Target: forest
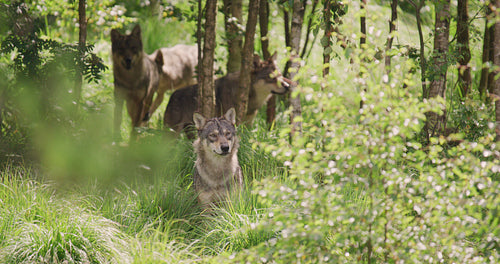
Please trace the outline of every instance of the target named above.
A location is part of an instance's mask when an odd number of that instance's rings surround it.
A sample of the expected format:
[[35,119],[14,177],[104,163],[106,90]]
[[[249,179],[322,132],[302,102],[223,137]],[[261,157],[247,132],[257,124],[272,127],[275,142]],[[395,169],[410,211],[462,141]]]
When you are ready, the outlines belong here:
[[[500,0],[343,0],[144,0],[0,0],[0,263],[500,263]],[[243,187],[208,209],[200,205],[193,181],[197,157],[189,131],[179,132],[171,123],[174,117],[195,111],[208,118],[223,115],[218,101],[220,80],[237,76],[225,91],[232,95],[239,148],[237,154],[243,177]],[[178,103],[181,110],[168,115],[170,102],[187,84],[168,83],[165,93],[160,89],[166,68],[176,66],[174,55],[161,51],[182,44],[190,46],[179,51],[178,60],[192,59],[194,70],[187,80],[197,83],[195,104]],[[118,45],[127,36],[141,40],[139,48],[133,47],[154,70],[120,75],[120,68],[129,68],[134,58],[116,59],[127,51]],[[122,90],[147,75],[154,88],[136,97],[122,95]],[[254,87],[266,81],[287,91],[263,91]],[[275,66],[270,72],[261,73],[261,68]],[[256,104],[254,97],[263,98],[263,104]]]

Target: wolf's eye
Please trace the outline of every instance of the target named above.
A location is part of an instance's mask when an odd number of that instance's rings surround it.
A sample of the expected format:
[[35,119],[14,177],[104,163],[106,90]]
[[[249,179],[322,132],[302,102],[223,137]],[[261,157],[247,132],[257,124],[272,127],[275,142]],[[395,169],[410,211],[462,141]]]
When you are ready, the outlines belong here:
[[230,136],[231,138],[231,132],[227,131],[226,133],[225,131],[225,137],[229,138]]
[[209,138],[214,140],[217,139],[217,134],[213,133],[211,133],[210,135],[209,133]]

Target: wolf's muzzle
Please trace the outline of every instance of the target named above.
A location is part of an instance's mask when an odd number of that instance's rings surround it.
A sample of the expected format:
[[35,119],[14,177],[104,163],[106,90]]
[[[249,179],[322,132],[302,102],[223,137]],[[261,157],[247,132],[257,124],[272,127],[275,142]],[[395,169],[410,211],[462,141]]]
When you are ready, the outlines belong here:
[[222,151],[221,155],[225,155],[229,154],[229,149],[230,149],[229,145],[224,145],[226,144],[222,145],[221,146],[221,153]]
[[132,59],[128,58],[125,58],[124,61],[124,65],[127,70],[130,70],[131,68]]

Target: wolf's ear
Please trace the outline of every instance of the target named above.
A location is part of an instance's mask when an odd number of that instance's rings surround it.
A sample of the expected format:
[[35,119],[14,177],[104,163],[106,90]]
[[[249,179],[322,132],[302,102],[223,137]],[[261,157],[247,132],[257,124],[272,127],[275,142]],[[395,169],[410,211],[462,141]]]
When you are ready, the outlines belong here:
[[111,31],[111,41],[114,42],[118,40],[121,34],[117,31],[119,30],[113,29]]
[[206,118],[202,116],[202,115],[198,113],[194,113],[193,116],[193,120],[197,129],[202,129],[206,122]]
[[160,69],[164,64],[163,54],[162,53],[160,49],[158,49],[156,54],[155,61],[155,62]]
[[253,60],[254,69],[259,68],[261,64],[261,61],[259,55],[255,54],[254,53]]
[[131,33],[132,36],[136,37],[141,38],[141,29],[139,24],[137,24],[133,29]]
[[235,125],[235,114],[236,116],[235,109],[233,108],[231,108],[225,113],[224,118],[229,121],[234,125]]

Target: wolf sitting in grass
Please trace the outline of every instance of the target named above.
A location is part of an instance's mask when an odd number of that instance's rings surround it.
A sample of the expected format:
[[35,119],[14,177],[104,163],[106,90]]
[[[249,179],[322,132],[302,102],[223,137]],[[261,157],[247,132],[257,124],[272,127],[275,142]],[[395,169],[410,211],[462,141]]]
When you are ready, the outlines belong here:
[[231,107],[223,117],[208,119],[197,113],[193,113],[193,119],[198,132],[198,139],[194,141],[193,145],[197,158],[195,163],[194,184],[195,189],[199,194],[198,199],[201,205],[206,209],[227,197],[229,192],[235,188],[240,189],[243,184],[243,177],[241,168],[239,164],[237,155],[239,144],[239,140],[236,134],[235,121],[235,110]]

